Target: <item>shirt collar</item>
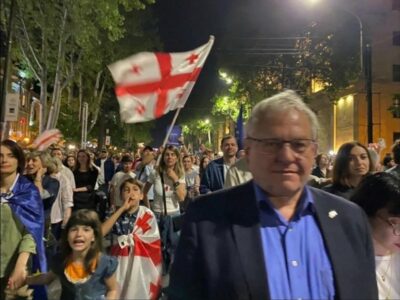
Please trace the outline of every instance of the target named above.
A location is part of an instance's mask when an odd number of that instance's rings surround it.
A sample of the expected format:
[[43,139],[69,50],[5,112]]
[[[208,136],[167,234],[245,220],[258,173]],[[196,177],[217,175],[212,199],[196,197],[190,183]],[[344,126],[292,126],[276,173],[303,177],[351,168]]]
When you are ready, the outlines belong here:
[[[305,185],[300,199],[300,203],[297,208],[294,216],[291,220],[296,220],[301,218],[303,216],[309,214],[315,214],[316,210],[315,209],[314,199],[312,194],[308,186]],[[254,188],[257,202],[259,205],[260,210],[265,209],[270,212],[275,212],[275,214],[280,216],[279,212],[273,206],[268,196],[264,190],[257,184],[253,181]]]

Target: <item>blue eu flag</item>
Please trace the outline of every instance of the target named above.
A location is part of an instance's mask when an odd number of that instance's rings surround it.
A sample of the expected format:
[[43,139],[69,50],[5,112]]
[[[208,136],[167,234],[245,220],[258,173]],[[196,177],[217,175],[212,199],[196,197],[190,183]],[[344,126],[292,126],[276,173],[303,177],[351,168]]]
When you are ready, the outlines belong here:
[[238,150],[242,150],[243,148],[243,134],[244,136],[243,127],[243,104],[242,106],[241,104],[240,109],[236,124],[235,136],[238,144]]

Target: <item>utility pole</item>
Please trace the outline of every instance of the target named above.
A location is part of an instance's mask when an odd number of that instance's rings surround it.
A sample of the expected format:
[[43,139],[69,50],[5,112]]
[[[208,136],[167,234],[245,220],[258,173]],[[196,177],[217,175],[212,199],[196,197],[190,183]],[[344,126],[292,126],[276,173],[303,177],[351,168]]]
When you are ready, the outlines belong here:
[[367,137],[368,143],[373,143],[373,125],[372,102],[372,52],[371,45],[368,43],[365,48],[365,77],[366,91],[367,113]]

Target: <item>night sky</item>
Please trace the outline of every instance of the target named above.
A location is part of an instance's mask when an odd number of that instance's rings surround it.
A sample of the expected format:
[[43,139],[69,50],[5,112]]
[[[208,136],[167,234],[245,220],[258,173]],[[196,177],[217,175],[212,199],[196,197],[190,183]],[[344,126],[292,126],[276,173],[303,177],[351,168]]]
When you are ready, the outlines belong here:
[[[266,56],[249,55],[244,53],[241,49],[274,48],[286,48],[294,47],[289,38],[297,37],[313,19],[324,18],[330,13],[329,9],[322,5],[317,9],[310,10],[302,1],[307,0],[157,0],[154,8],[159,21],[159,32],[166,52],[177,52],[191,50],[207,42],[210,34],[215,36],[215,44],[206,62],[202,72],[185,106],[178,117],[177,125],[190,118],[211,116],[211,98],[217,93],[227,89],[226,84],[218,78],[218,69],[226,67],[240,70],[244,68],[253,68],[258,64],[262,64]],[[161,144],[166,132],[165,128],[173,119],[174,111],[156,121],[156,127],[152,134],[154,139],[153,145]],[[229,58],[230,65],[226,65],[226,58]]]

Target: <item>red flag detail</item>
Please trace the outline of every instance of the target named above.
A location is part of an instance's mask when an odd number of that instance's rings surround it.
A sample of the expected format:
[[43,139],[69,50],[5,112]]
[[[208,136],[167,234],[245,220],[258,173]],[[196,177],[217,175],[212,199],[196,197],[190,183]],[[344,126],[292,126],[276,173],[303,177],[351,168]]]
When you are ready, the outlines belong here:
[[162,259],[161,252],[161,240],[157,240],[151,243],[146,243],[144,242],[134,234],[133,237],[135,244],[133,256],[139,256],[146,257],[150,258],[154,265],[158,265],[161,264]]
[[185,59],[190,62],[189,63],[189,64],[193,64],[199,57],[200,56],[194,53],[193,53],[187,58]]
[[191,51],[178,53],[151,53],[145,52],[137,54],[108,66],[116,83],[115,92],[119,102],[120,106],[121,119],[128,123],[133,123],[145,121],[160,117],[168,112],[168,111],[183,107],[199,75],[215,39],[211,36],[209,42]]
[[140,218],[138,219],[137,220],[135,225],[139,228],[142,229],[142,234],[144,234],[149,230],[151,229],[151,226],[148,221],[152,219],[152,215],[147,212]]

